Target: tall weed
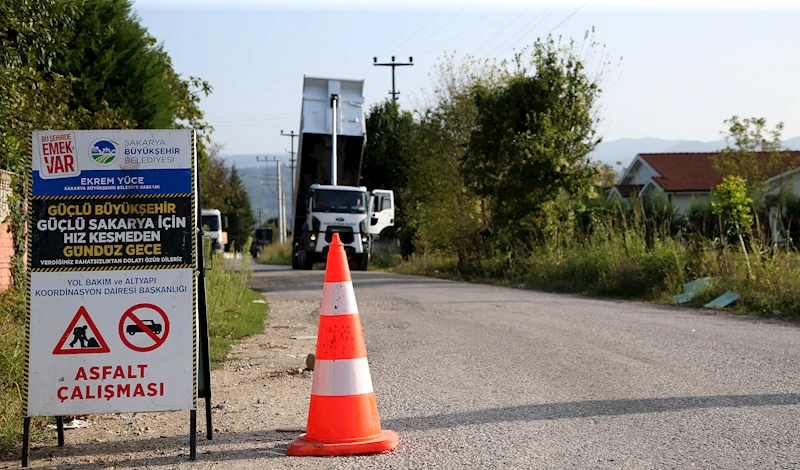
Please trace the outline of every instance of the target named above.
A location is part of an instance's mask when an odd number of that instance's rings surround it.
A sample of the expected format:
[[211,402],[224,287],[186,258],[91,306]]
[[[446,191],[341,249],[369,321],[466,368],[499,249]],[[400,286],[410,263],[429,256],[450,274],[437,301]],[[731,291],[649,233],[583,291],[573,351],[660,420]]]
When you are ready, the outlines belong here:
[[24,378],[25,297],[24,292],[16,288],[12,288],[0,294],[0,401],[3,405],[0,409],[0,451],[6,451],[12,448],[22,432],[22,390]]
[[207,294],[206,303],[208,312],[210,353],[212,365],[216,366],[225,360],[232,344],[242,337],[262,332],[267,309],[263,303],[253,301],[263,301],[262,296],[248,287],[248,283],[253,274],[249,264],[249,249],[252,239],[247,239],[240,259],[235,252],[230,252],[227,257],[211,252],[209,243],[206,244],[207,262],[206,286]]
[[267,245],[260,253],[259,257],[256,260],[259,264],[282,265],[286,266],[291,265],[292,259],[292,247],[290,239],[282,244],[275,243]]
[[705,230],[698,232],[696,226],[681,220],[661,201],[634,202],[630,208],[590,207],[582,212],[564,205],[550,213],[554,215],[548,223],[546,237],[477,259],[467,269],[459,268],[453,253],[441,252],[418,254],[394,268],[394,272],[430,275],[445,278],[492,282],[505,285],[520,285],[545,290],[669,302],[684,289],[684,283],[709,275],[714,281],[692,301],[692,305],[701,306],[730,289],[742,297],[732,308],[738,311],[800,320],[800,255],[793,249],[765,245],[763,232],[747,236],[752,275],[748,271],[740,245],[721,238],[709,239]]

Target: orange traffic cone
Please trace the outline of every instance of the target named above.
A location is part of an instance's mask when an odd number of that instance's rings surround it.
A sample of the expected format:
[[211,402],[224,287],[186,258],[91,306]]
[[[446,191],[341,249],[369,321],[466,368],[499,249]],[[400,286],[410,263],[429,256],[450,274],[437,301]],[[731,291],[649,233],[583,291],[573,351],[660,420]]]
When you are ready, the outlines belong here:
[[321,308],[310,406],[306,433],[299,436],[288,448],[287,454],[291,456],[328,456],[373,454],[393,450],[398,445],[398,436],[394,431],[382,431],[373,389],[361,325],[344,248],[338,234],[334,234],[328,255]]

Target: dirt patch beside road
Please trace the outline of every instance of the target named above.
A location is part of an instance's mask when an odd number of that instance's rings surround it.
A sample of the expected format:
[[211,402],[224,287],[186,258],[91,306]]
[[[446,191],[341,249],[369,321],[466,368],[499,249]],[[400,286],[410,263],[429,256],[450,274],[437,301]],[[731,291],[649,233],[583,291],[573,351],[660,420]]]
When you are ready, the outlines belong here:
[[[284,468],[295,463],[284,458],[276,461],[299,432],[276,432],[280,429],[300,430],[305,427],[311,388],[311,374],[303,371],[307,354],[315,352],[316,339],[301,339],[316,335],[320,296],[309,296],[315,300],[270,301],[270,313],[264,333],[250,337],[232,348],[230,359],[221,369],[212,371],[212,392],[214,440],[205,440],[205,418],[202,399],[198,409],[198,456],[195,462],[189,462],[189,412],[90,415],[87,420],[92,424],[87,428],[66,431],[66,445],[59,449],[54,438],[32,445],[31,464],[34,468],[82,469],[135,468],[257,468]],[[19,468],[18,456],[4,456],[0,469]]]

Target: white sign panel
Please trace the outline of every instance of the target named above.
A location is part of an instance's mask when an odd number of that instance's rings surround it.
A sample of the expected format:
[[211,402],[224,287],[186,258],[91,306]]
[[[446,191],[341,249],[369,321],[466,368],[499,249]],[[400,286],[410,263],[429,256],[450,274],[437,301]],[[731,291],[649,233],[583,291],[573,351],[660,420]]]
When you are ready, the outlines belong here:
[[192,408],[194,391],[193,380],[193,317],[184,313],[193,302],[191,269],[169,269],[163,270],[32,273],[31,310],[51,313],[33,316],[31,322],[29,393],[29,416],[47,416],[118,412],[178,410]]
[[29,250],[28,254],[30,319],[25,416],[56,416],[114,412],[138,412],[195,409],[197,392],[196,371],[197,312],[196,295],[196,210],[194,136],[191,130],[104,130],[96,131],[40,131],[32,133],[31,198],[29,205]]

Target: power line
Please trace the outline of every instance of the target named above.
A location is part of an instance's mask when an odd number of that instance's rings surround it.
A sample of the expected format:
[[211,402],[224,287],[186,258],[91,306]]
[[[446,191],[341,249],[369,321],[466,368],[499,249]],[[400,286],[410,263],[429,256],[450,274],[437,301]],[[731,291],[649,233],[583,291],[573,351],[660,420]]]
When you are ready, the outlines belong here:
[[524,9],[511,21],[503,27],[487,41],[472,53],[474,57],[477,53],[479,51],[485,47],[496,38],[503,32],[507,30],[512,25],[525,13],[535,5],[532,1],[528,6]]
[[489,10],[477,20],[470,25],[455,36],[451,38],[447,41],[436,47],[417,55],[425,55],[436,50],[438,50],[450,43],[471,29],[475,26],[493,11],[503,2],[501,1],[496,3],[494,7]]
[[388,69],[383,69],[380,75],[379,76],[372,84],[369,88],[367,92],[365,92],[365,98],[369,98],[372,94],[380,82],[388,72]]
[[275,125],[284,124],[288,121],[285,119],[271,119],[267,120],[251,119],[243,119],[243,120],[219,122],[211,121],[208,123],[213,127],[221,126],[250,125]]
[[285,121],[278,122],[271,122],[267,123],[261,122],[251,122],[231,123],[215,124],[211,126],[215,128],[238,127],[246,127],[257,126],[261,127],[266,126],[279,126],[285,123]]
[[263,114],[239,115],[215,116],[207,116],[206,119],[223,120],[229,119],[250,118],[269,117],[290,116],[295,113],[261,113]]
[[418,47],[422,45],[435,35],[445,27],[449,24],[465,10],[474,0],[470,0],[469,2],[464,5],[461,9],[446,22],[442,25],[430,35],[420,42],[413,46],[406,49],[413,49]]
[[[511,41],[515,39],[515,36],[522,31],[527,29],[528,30],[518,37],[524,38],[540,24],[549,17],[559,4],[563,3],[563,0],[555,0],[552,5],[535,16],[535,17],[507,39],[501,43],[486,55],[491,56]],[[529,29],[527,28],[543,15],[546,15]],[[512,46],[519,42],[519,38]]]
[[244,118],[225,120],[220,121],[214,120],[208,120],[209,123],[234,124],[238,123],[253,122],[260,122],[264,123],[273,122],[286,122],[287,118],[283,118],[272,117],[268,118]]
[[[583,7],[592,0],[587,0],[573,11],[559,23],[548,31],[547,35],[552,34],[556,29],[562,25],[573,16],[579,12]],[[556,10],[554,9],[544,18],[536,25],[540,24]],[[512,47],[520,42],[523,38],[514,43]]]
[[582,4],[559,23],[548,32],[548,36],[550,34],[563,24],[573,16],[579,12],[582,8],[588,4],[591,0],[587,0]]
[[432,17],[416,31],[405,39],[404,41],[397,45],[391,50],[379,55],[388,55],[391,51],[399,49],[400,47],[404,45],[418,34],[434,20],[451,2],[453,0],[448,0]]

